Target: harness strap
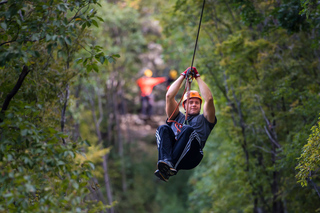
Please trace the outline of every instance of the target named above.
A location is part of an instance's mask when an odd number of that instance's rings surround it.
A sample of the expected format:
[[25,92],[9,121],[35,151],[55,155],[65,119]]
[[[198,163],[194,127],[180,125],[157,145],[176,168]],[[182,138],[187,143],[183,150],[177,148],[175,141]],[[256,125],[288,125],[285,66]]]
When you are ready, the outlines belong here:
[[186,114],[185,123],[183,124],[188,124],[187,118],[188,116],[188,101],[190,97],[190,89],[191,83],[193,79],[193,75],[188,73],[187,74],[185,78],[186,79],[186,83],[184,91],[180,100],[176,107],[167,121],[170,122],[174,122],[178,133],[180,134],[182,126],[184,125],[174,120],[172,120],[172,117],[180,105],[181,101],[182,101],[183,97],[188,90],[187,104],[186,110]]
[[181,130],[182,126],[184,125],[174,120],[172,120],[172,117],[178,108],[186,91],[186,87],[183,93],[182,97],[174,110],[168,120],[168,122],[173,122],[175,123],[175,127],[176,127],[178,132],[181,132],[180,128]]

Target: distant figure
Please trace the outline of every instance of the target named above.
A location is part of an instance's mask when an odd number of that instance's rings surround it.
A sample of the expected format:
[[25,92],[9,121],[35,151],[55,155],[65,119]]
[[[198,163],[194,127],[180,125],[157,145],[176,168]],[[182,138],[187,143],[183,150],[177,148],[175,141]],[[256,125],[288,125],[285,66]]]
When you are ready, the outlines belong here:
[[[156,136],[158,149],[158,158],[157,169],[154,174],[160,179],[164,181],[168,181],[169,177],[177,174],[180,169],[187,170],[192,169],[199,164],[203,157],[203,151],[207,138],[217,122],[213,98],[212,94],[208,86],[201,78],[195,66],[191,69],[190,67],[183,72],[182,72],[180,77],[171,85],[166,94],[166,104],[167,124],[159,126],[156,132]],[[182,101],[183,108],[188,112],[187,122],[185,122],[186,115],[179,111],[178,104],[175,98],[186,76],[190,75],[192,72],[198,84],[202,97],[197,90],[191,90],[188,99],[188,93],[185,94]],[[203,110],[203,114],[200,115],[201,105],[204,100]]]
[[153,113],[154,98],[152,93],[154,86],[155,86],[162,83],[167,81],[168,77],[150,77],[153,75],[152,70],[148,69],[144,71],[144,76],[140,78],[136,81],[137,84],[140,88],[141,104],[142,108],[141,112],[144,120],[145,119],[150,118],[150,117]]

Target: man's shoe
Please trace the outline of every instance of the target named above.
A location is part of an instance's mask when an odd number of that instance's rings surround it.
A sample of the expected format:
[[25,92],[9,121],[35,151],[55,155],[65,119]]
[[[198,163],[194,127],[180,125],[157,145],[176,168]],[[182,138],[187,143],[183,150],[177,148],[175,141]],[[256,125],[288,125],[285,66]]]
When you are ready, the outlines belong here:
[[159,160],[158,163],[158,171],[159,169],[160,173],[165,174],[168,176],[173,176],[177,174],[177,170],[173,168],[172,164],[168,161],[163,160]]
[[154,172],[155,176],[156,176],[161,180],[167,182],[169,178],[168,176],[161,173],[160,172],[158,169]]

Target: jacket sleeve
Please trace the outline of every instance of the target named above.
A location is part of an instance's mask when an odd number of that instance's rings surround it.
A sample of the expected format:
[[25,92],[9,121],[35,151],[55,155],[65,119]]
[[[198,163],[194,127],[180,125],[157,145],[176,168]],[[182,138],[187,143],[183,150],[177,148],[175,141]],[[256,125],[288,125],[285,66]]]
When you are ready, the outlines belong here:
[[156,78],[152,78],[152,82],[151,82],[153,86],[160,84],[168,80],[167,79],[166,77],[154,77]]

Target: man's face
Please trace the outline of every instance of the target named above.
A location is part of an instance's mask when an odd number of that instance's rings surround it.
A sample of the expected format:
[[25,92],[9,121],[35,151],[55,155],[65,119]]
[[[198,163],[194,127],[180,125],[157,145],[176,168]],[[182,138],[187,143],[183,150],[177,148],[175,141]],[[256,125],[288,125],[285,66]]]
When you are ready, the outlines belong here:
[[189,107],[188,110],[188,114],[192,115],[196,115],[200,113],[201,105],[201,103],[199,99],[197,98],[190,98],[188,103]]

